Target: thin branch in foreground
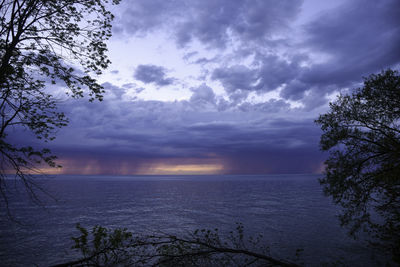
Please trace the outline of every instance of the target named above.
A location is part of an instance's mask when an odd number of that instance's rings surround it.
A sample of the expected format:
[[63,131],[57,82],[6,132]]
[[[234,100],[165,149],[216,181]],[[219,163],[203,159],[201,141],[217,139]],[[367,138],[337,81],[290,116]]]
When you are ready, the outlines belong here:
[[[232,234],[231,239],[237,241],[229,242],[229,238],[223,237],[219,235],[217,229],[214,231],[204,229],[195,231],[188,236],[178,237],[174,235],[135,235],[125,229],[119,229],[111,230],[98,226],[93,227],[90,233],[87,229],[82,227],[78,223],[77,228],[81,233],[81,236],[72,238],[75,242],[73,248],[81,252],[83,257],[77,260],[59,264],[51,267],[82,266],[112,266],[120,264],[127,266],[232,266],[276,266],[295,267],[299,266],[298,264],[276,258],[260,252],[266,248],[258,245],[255,247],[250,238],[244,241],[243,228],[241,224],[236,228],[236,232]],[[250,249],[245,246],[246,244],[252,247]]]

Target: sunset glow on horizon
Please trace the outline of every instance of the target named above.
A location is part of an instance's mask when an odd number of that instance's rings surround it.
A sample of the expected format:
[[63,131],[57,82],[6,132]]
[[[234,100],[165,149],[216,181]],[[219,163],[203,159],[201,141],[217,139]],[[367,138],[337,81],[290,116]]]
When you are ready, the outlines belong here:
[[159,164],[149,169],[143,174],[150,175],[197,175],[216,174],[220,174],[224,171],[224,166],[219,164],[183,164],[173,165],[163,164]]
[[216,175],[225,173],[226,168],[221,162],[209,160],[208,161],[202,160],[196,161],[188,158],[186,162],[180,163],[169,162],[169,160],[146,163],[124,162],[119,162],[119,164],[111,164],[112,168],[106,164],[102,164],[95,159],[85,160],[64,159],[57,162],[62,166],[62,168],[40,167],[35,171],[30,171],[27,173],[34,174],[59,175],[99,175],[103,174],[118,175]]

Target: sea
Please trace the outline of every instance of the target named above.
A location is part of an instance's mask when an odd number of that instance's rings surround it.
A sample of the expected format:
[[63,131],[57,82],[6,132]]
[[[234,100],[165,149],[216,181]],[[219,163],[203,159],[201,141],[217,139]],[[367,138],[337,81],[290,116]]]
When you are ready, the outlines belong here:
[[[256,236],[261,234],[263,243],[270,247],[271,256],[281,259],[292,260],[301,265],[308,266],[383,266],[390,258],[378,249],[370,247],[364,238],[353,239],[347,235],[347,229],[341,227],[337,217],[341,210],[329,197],[324,196],[322,188],[318,180],[322,175],[291,175],[220,175],[198,176],[193,175],[143,176],[76,176],[61,175],[50,177],[35,177],[36,182],[48,193],[39,193],[41,204],[37,203],[28,197],[24,188],[12,179],[7,181],[9,189],[13,192],[8,198],[11,217],[6,215],[2,205],[0,221],[0,266],[49,266],[77,259],[79,255],[72,249],[73,243],[71,237],[79,235],[76,224],[89,228],[98,225],[110,228],[126,228],[136,234],[148,234],[160,232],[176,235],[185,235],[197,229],[219,229],[223,232],[234,230],[239,222],[243,224],[245,236]],[[299,255],[295,257],[296,250],[301,251]]]

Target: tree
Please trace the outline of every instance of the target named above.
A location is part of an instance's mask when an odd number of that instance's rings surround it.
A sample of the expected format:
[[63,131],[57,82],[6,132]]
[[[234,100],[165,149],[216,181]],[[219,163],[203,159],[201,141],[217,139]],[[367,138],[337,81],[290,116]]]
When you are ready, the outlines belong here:
[[245,238],[243,224],[237,224],[237,228],[224,238],[217,229],[211,230],[206,229],[196,230],[193,233],[181,236],[163,234],[141,235],[135,234],[125,229],[117,229],[113,230],[98,226],[94,226],[90,231],[78,224],[76,228],[80,231],[80,236],[72,238],[74,242],[73,248],[82,254],[81,258],[70,262],[59,264],[52,267],[95,266],[289,266],[299,266],[296,264],[269,256],[269,248],[260,244],[262,236],[255,238]]
[[11,128],[26,128],[39,139],[46,141],[54,140],[56,131],[60,127],[67,125],[68,121],[64,114],[57,110],[57,99],[50,94],[50,88],[56,84],[65,87],[69,95],[73,97],[82,97],[88,94],[90,102],[96,99],[102,100],[103,89],[92,76],[101,74],[103,69],[107,68],[110,62],[106,55],[107,48],[105,42],[111,35],[111,23],[113,16],[107,9],[107,5],[118,4],[118,0],[0,0],[0,121],[0,192],[7,206],[6,173],[11,171],[15,174],[15,178],[20,179],[31,196],[35,197],[35,184],[31,174],[38,171],[36,166],[46,164],[52,167],[56,167],[55,158],[48,149],[39,149],[31,147],[22,147],[9,141],[9,133]]
[[375,242],[391,251],[395,261],[400,262],[400,103],[400,77],[398,71],[390,69],[364,79],[364,87],[356,89],[351,95],[340,95],[335,102],[331,103],[329,112],[320,116],[316,123],[320,125],[323,131],[320,141],[322,150],[330,152],[329,157],[325,162],[326,166],[325,177],[320,181],[324,188],[324,192],[333,198],[334,202],[341,205],[344,209],[340,217],[341,223],[350,227],[350,234],[354,235],[361,230],[367,231],[376,239],[371,242]]

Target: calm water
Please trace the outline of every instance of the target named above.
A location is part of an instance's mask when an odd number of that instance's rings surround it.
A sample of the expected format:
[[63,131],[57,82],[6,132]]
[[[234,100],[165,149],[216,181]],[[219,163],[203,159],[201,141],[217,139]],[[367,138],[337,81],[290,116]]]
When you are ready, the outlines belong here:
[[297,248],[305,249],[300,259],[308,266],[315,266],[339,260],[349,266],[378,266],[377,259],[383,260],[378,252],[367,248],[364,242],[351,240],[340,227],[336,216],[339,211],[328,198],[324,197],[316,175],[269,175],[267,176],[80,176],[59,176],[50,180],[41,180],[43,186],[57,198],[57,202],[47,200],[44,208],[36,206],[26,199],[20,196],[10,199],[10,206],[15,216],[23,225],[11,222],[2,217],[0,223],[0,266],[46,266],[67,261],[75,258],[70,237],[79,235],[74,226],[79,222],[82,226],[91,227],[97,224],[108,227],[125,227],[135,232],[146,233],[160,230],[172,234],[186,233],[197,228],[218,228],[224,231],[234,230],[237,222],[243,222],[245,229],[245,233],[251,235],[262,233],[266,243],[270,245],[272,254],[277,257],[288,258],[293,257]]

